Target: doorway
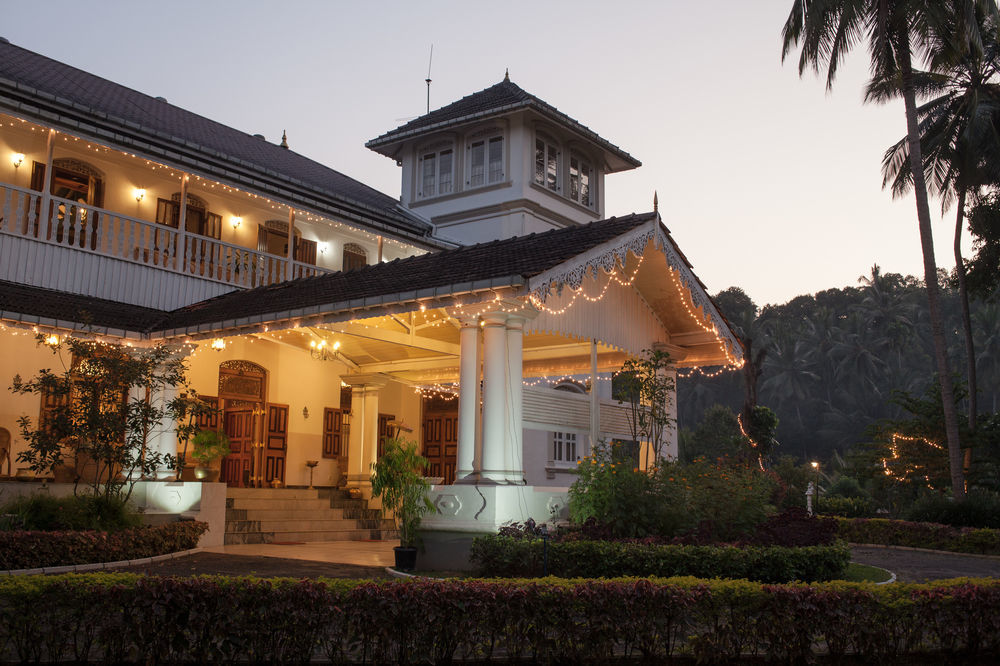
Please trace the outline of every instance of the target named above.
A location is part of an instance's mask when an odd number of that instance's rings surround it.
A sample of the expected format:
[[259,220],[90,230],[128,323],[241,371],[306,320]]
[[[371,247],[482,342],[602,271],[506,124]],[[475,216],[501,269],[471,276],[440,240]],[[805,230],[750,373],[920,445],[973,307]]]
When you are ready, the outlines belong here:
[[441,477],[446,485],[453,484],[455,480],[457,457],[457,436],[458,402],[455,398],[450,400],[440,397],[426,397],[423,401],[423,419],[422,423],[423,455],[429,462],[427,475],[431,477]]

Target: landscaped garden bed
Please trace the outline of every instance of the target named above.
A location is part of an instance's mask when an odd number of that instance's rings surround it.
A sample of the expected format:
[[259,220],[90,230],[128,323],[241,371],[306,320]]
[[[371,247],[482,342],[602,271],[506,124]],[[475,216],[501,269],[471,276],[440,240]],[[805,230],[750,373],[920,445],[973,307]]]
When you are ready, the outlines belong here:
[[848,654],[858,663],[918,657],[942,661],[960,656],[964,663],[1000,656],[1000,582],[991,579],[883,586],[847,583],[768,585],[739,581],[707,581],[690,578],[667,579],[448,581],[365,582],[341,580],[268,580],[220,577],[166,578],[119,574],[0,578],[0,658],[11,661],[200,662],[215,661],[304,662],[316,657],[335,663],[443,663],[454,659],[580,663],[622,658],[730,663],[744,656],[759,661],[809,661],[821,654],[836,659]]
[[30,569],[103,562],[114,562],[151,557],[196,548],[201,535],[209,528],[205,522],[183,521],[157,526],[139,527],[107,532],[89,530],[83,531],[32,531],[16,530],[0,531],[0,570]]
[[923,548],[963,553],[994,555],[1000,555],[1000,530],[984,528],[962,528],[932,523],[923,523],[884,519],[857,519],[837,518],[837,532],[840,537],[852,543]]

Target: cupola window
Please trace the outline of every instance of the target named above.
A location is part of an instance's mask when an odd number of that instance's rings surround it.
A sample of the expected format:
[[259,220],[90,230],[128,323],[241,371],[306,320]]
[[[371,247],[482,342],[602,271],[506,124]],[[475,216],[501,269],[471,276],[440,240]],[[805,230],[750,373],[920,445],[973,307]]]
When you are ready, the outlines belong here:
[[452,193],[453,187],[454,151],[450,148],[437,151],[425,152],[420,156],[420,186],[419,197],[426,198]]
[[539,134],[536,138],[535,155],[535,174],[534,179],[535,183],[553,191],[558,191],[560,185],[559,180],[559,151],[556,143]]
[[593,203],[592,186],[592,178],[593,170],[590,164],[578,155],[571,155],[570,162],[570,198],[577,203],[587,207],[592,207]]
[[468,183],[470,187],[477,187],[501,182],[505,179],[504,164],[504,138],[501,134],[489,137],[473,139],[468,145],[469,159],[469,176]]

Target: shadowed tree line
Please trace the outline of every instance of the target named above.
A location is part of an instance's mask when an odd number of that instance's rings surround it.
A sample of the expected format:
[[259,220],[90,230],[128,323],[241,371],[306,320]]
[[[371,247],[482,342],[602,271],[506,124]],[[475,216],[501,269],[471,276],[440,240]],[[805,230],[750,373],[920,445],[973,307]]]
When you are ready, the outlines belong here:
[[[877,266],[855,286],[796,297],[787,303],[760,308],[737,286],[715,295],[716,302],[743,340],[753,340],[757,402],[774,410],[778,417],[776,456],[791,455],[803,460],[827,460],[871,439],[869,428],[883,419],[902,419],[909,415],[892,396],[899,391],[922,396],[935,382],[934,350],[925,289],[917,278],[884,272]],[[696,452],[712,456],[735,453],[740,443],[732,440],[736,413],[744,411],[749,375],[736,371],[708,377],[696,373],[678,380],[678,420],[681,432],[682,454],[697,432]],[[979,413],[1000,411],[1000,301],[974,298],[970,306],[979,388]],[[950,359],[954,368],[964,368],[965,347],[958,290],[944,274],[938,284]],[[961,410],[967,407],[967,395],[956,402]]]

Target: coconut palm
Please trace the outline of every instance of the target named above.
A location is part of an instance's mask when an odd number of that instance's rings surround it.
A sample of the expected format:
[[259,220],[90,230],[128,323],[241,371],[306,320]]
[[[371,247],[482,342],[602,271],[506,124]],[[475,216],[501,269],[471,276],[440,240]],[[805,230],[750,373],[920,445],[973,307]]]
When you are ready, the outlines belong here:
[[[921,94],[931,99],[918,108],[923,168],[929,187],[941,200],[943,214],[952,203],[957,203],[954,249],[966,351],[970,430],[975,430],[978,409],[977,396],[976,358],[961,242],[967,196],[984,184],[996,183],[1000,178],[1000,133],[996,130],[1000,117],[1000,86],[997,81],[1000,70],[1000,43],[997,39],[997,24],[994,17],[977,12],[981,43],[969,39],[958,30],[960,18],[951,13],[944,14],[940,25],[933,26],[929,34],[930,72],[915,72]],[[912,183],[907,141],[906,136],[886,151],[883,161],[883,187],[891,184],[894,197],[906,194]],[[873,80],[866,94],[868,99],[887,100],[897,95],[897,80]]]
[[916,86],[912,62],[913,49],[926,49],[929,26],[940,23],[945,4],[963,8],[954,15],[961,19],[960,32],[978,38],[975,22],[968,18],[977,5],[987,12],[997,12],[993,0],[953,0],[947,3],[936,0],[794,0],[790,14],[783,28],[783,60],[794,46],[801,46],[799,61],[800,75],[808,69],[818,71],[821,65],[827,69],[827,87],[831,89],[840,63],[859,42],[866,42],[870,58],[870,68],[874,79],[898,77],[898,89],[904,102],[910,160],[923,259],[926,288],[946,429],[953,496],[960,499],[965,494],[962,464],[962,453],[951,374],[939,302],[939,291],[926,184],[923,171],[916,102]]

